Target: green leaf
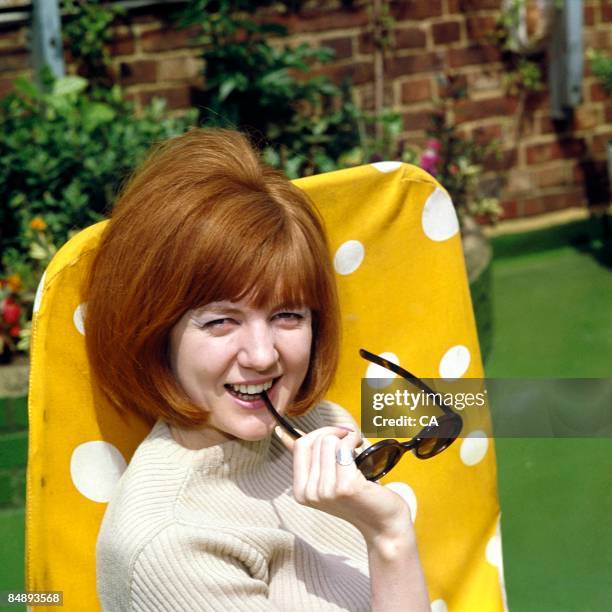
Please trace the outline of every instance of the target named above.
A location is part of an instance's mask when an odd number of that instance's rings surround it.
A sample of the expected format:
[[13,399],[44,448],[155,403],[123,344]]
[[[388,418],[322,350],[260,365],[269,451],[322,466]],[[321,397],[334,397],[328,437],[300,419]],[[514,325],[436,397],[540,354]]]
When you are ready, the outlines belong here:
[[232,79],[227,79],[222,82],[219,88],[219,92],[218,96],[220,101],[222,101],[226,99],[236,87],[236,81]]
[[102,124],[111,122],[115,119],[116,113],[111,107],[105,104],[97,102],[94,102],[85,107],[83,114],[83,125],[86,131],[90,132],[94,130]]
[[67,76],[55,81],[53,85],[52,92],[53,96],[64,96],[81,93],[86,89],[88,83],[86,79],[76,76]]

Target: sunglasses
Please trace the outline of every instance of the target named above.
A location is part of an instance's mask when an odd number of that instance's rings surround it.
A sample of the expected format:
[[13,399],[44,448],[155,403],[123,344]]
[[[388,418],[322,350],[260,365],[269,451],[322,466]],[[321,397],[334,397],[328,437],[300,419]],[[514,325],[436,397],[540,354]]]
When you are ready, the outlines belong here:
[[[437,424],[424,427],[417,435],[407,442],[401,442],[394,439],[381,440],[363,451],[354,459],[357,467],[368,481],[377,481],[394,468],[407,451],[412,451],[415,456],[420,459],[427,459],[433,457],[449,447],[458,436],[461,431],[463,422],[461,416],[449,408],[444,402],[440,402],[436,393],[420,379],[399,366],[368,351],[360,349],[360,356],[365,359],[395,373],[425,392],[432,394],[436,405],[445,413],[437,419]],[[266,393],[262,391],[261,396],[268,409],[284,429],[293,437],[297,439],[303,436],[285,418],[276,411]]]

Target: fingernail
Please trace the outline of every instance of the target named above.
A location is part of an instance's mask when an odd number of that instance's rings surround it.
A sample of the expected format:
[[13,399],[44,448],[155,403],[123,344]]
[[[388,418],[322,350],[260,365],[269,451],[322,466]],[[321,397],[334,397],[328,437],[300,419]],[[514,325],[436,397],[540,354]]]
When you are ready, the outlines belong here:
[[348,431],[354,432],[355,430],[354,426],[342,424],[339,424],[335,426],[337,427]]
[[283,432],[280,426],[275,426],[273,432],[274,430],[274,433],[278,438],[282,440],[283,434]]

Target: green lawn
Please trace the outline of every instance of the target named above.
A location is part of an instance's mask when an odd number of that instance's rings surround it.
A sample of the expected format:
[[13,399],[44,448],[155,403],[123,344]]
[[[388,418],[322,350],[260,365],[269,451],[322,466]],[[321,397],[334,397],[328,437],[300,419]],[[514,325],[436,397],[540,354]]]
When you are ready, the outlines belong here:
[[[24,584],[24,510],[5,510],[0,512],[0,540],[2,548],[2,563],[0,567],[0,591],[10,591],[23,590]],[[6,607],[0,606],[1,611],[12,611],[25,610],[25,606],[10,606]]]
[[[612,438],[550,439],[526,439],[497,439],[497,448],[506,582],[510,612],[602,612],[610,609],[612,598]],[[602,247],[596,244],[590,249],[565,247],[539,253],[496,260],[493,267],[494,324],[493,349],[486,365],[488,378],[552,377],[610,377],[612,361],[612,270]]]

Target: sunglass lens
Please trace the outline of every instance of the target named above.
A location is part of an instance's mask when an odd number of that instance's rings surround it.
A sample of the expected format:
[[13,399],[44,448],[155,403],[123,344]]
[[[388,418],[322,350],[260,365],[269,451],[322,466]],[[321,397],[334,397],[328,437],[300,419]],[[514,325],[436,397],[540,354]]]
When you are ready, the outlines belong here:
[[368,454],[357,466],[366,479],[373,481],[377,480],[386,474],[397,462],[401,456],[401,453],[397,447],[392,445],[387,445],[379,448]]
[[460,424],[456,419],[452,418],[445,419],[444,417],[440,420],[438,425],[427,429],[426,433],[427,437],[424,437],[419,443],[414,451],[417,457],[422,459],[429,458],[445,450],[456,438],[460,431]]

